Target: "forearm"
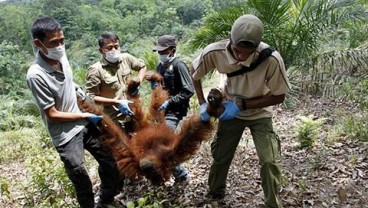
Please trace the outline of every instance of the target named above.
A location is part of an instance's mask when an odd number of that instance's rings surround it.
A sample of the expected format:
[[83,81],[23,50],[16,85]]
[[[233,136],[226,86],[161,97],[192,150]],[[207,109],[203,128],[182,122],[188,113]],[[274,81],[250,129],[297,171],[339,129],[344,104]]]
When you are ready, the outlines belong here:
[[279,95],[275,96],[276,95],[264,96],[250,99],[238,100],[237,99],[237,104],[241,110],[252,109],[261,108],[275,105],[279,104],[283,102],[285,98],[285,94],[281,94],[283,95]]
[[94,96],[94,100],[97,104],[108,105],[115,105],[119,104],[119,101],[117,99],[113,99],[100,96]]
[[194,67],[193,69],[193,64],[192,64],[189,69],[190,73],[194,88],[195,92],[196,93],[199,105],[200,105],[206,102],[206,100],[203,93],[203,87],[202,89],[201,79],[195,80],[193,77],[193,76],[195,72]]
[[144,67],[143,68],[139,70],[138,75],[140,82],[141,84],[145,78],[146,73],[147,69],[148,68]]
[[53,123],[62,122],[66,122],[79,120],[88,118],[88,117],[92,115],[89,113],[76,113],[64,112],[56,110],[53,106],[52,108],[45,110],[46,116],[47,114],[48,121]]
[[199,105],[200,105],[205,102],[206,102],[204,95],[202,86],[201,81],[202,80],[196,80],[192,79],[194,87],[198,100]]

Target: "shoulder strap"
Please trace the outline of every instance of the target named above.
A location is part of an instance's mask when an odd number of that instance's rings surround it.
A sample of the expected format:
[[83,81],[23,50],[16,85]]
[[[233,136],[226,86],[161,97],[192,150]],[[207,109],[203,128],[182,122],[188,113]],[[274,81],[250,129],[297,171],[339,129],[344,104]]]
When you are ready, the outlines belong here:
[[171,63],[174,68],[177,68],[177,64],[181,61],[177,58],[176,58],[171,62],[173,63]]
[[174,73],[178,74],[179,73],[178,68],[178,64],[184,61],[179,60],[181,59],[175,58],[171,64],[173,67]]
[[267,48],[263,50],[262,50],[259,55],[258,59],[254,62],[248,67],[242,66],[239,70],[229,73],[227,73],[227,77],[231,77],[238,76],[238,75],[252,71],[260,64],[270,56],[276,50],[272,48]]

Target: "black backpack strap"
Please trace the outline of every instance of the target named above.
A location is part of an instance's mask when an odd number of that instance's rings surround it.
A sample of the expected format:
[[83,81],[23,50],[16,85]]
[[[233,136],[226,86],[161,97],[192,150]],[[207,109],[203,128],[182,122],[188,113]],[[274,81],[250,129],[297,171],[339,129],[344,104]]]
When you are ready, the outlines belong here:
[[173,69],[174,67],[176,71],[177,70],[177,66],[179,63],[180,61],[181,63],[181,60],[177,58],[176,58],[172,61],[171,65],[172,63]]
[[269,57],[271,56],[271,54],[276,50],[272,48],[267,48],[263,50],[262,50],[259,55],[258,59],[254,62],[248,67],[242,66],[239,70],[229,73],[227,73],[227,77],[231,77],[238,76],[238,75],[252,71],[260,64]]

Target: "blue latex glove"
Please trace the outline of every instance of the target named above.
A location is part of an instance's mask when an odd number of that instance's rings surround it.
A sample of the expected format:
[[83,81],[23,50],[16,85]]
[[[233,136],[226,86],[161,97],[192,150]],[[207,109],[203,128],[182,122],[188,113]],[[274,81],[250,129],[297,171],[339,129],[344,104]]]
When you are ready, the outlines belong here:
[[169,105],[169,100],[166,100],[159,108],[158,110],[162,111],[167,109],[167,108]]
[[206,103],[201,104],[200,109],[200,119],[205,122],[208,122],[210,119],[210,115],[208,114],[207,109],[208,103],[204,102]]
[[159,85],[157,81],[155,80],[154,80],[150,82],[151,86],[152,91],[154,89]]
[[103,118],[103,116],[102,115],[98,115],[92,114],[89,118],[88,116],[88,120],[93,123],[93,124],[97,126],[101,121]]
[[240,111],[238,107],[234,101],[227,101],[223,103],[222,104],[222,105],[225,109],[223,113],[219,116],[219,120],[229,120],[234,118],[238,115]]
[[131,96],[136,96],[138,94],[140,87],[138,86],[135,91],[131,93]]
[[124,115],[134,115],[134,114],[129,107],[129,103],[130,104],[134,102],[127,100],[121,100],[119,105],[118,106],[119,111]]

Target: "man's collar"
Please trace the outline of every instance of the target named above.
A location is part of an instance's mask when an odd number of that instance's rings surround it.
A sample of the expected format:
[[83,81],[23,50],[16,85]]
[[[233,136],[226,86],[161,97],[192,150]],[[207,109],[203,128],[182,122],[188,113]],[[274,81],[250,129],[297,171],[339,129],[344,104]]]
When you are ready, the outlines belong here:
[[[260,49],[259,45],[254,52],[244,61],[243,60],[242,64],[249,67],[251,63],[255,61],[258,58],[259,54],[259,47]],[[234,65],[239,63],[233,56],[231,51],[230,44],[231,44],[229,40],[228,43],[226,45],[226,54],[228,62],[228,63]]]
[[56,73],[57,71],[43,58],[40,54],[40,50],[38,50],[36,54],[36,63],[38,63],[45,71],[46,72],[50,74],[52,73]]

